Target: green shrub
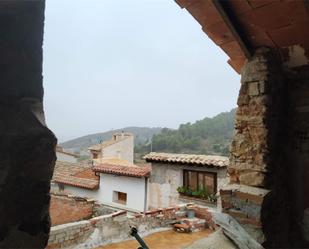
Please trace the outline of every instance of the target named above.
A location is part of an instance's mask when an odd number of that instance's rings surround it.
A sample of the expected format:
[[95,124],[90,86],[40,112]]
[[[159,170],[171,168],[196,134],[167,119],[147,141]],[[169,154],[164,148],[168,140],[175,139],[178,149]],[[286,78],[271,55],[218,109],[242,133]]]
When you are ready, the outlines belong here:
[[187,189],[185,186],[179,186],[177,189],[178,193],[183,194],[185,194]]
[[191,196],[192,196],[193,191],[188,187],[186,190],[185,194]]
[[212,202],[216,202],[218,197],[217,198],[216,194],[211,194],[208,196],[208,200]]

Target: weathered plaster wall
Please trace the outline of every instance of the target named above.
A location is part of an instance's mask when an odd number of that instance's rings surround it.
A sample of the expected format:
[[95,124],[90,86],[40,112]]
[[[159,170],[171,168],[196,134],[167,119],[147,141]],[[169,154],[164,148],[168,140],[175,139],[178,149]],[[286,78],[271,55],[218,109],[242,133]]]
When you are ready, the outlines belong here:
[[128,136],[127,138],[120,141],[107,147],[102,150],[102,154],[103,158],[117,158],[126,160],[131,163],[133,163],[134,147],[134,136]]
[[12,0],[8,1],[0,1],[0,28],[1,32],[0,45],[0,113],[1,117],[0,128],[0,197],[1,201],[0,210],[0,248],[44,248],[48,239],[50,223],[48,210],[49,206],[49,190],[55,159],[56,138],[50,130],[44,125],[42,73],[42,50],[44,15],[45,1],[25,1]]
[[57,159],[58,161],[62,161],[67,162],[77,163],[77,158],[72,155],[70,155],[57,151],[56,153]]
[[151,175],[149,180],[148,201],[148,208],[155,208],[166,207],[175,205],[179,203],[177,188],[183,185],[183,170],[194,170],[212,172],[217,172],[217,190],[221,189],[225,185],[228,183],[226,168],[218,170],[219,169],[213,168],[197,167],[186,165],[176,165],[156,163],[152,163],[152,170]]

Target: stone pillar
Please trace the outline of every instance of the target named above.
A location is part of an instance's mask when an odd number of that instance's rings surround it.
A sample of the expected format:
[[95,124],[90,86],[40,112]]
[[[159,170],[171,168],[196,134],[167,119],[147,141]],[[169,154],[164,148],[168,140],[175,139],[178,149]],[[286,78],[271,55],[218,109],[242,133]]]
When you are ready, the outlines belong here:
[[[286,109],[284,100],[286,85],[281,63],[270,49],[262,48],[257,50],[255,54],[245,65],[242,71],[241,78],[241,86],[238,99],[238,107],[236,115],[234,136],[230,150],[230,164],[228,170],[230,177],[230,183],[226,188],[221,191],[222,205],[223,211],[229,214],[235,218],[246,228],[249,233],[261,243],[268,239],[264,228],[263,217],[271,218],[271,214],[264,214],[263,208],[269,197],[271,191],[277,183],[274,175],[279,174],[279,171],[285,171],[285,164],[279,165],[282,168],[278,170],[278,164],[282,158],[280,154],[282,136],[286,127],[283,116]],[[281,182],[285,182],[284,178]],[[285,209],[284,206],[281,211]]]
[[43,99],[42,74],[42,48],[45,0],[30,1],[24,0],[2,0],[0,4],[0,28],[1,32],[0,41],[0,124],[0,242],[0,248],[44,248],[48,240],[50,226],[49,211],[49,194],[50,182],[56,157],[55,153],[56,139],[52,132],[45,125],[42,103]]

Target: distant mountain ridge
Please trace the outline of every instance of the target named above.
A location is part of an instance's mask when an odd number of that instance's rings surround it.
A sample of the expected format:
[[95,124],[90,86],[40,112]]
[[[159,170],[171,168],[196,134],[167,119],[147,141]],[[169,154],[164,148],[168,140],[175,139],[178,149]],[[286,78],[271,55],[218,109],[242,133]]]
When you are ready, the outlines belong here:
[[85,150],[89,147],[95,144],[111,139],[113,134],[119,132],[123,132],[121,131],[133,133],[134,135],[135,144],[143,144],[151,140],[153,136],[154,135],[160,133],[160,132],[162,128],[158,127],[153,128],[145,127],[124,127],[126,128],[112,130],[104,132],[92,134],[87,135],[80,137],[64,142],[60,144],[64,149],[68,149],[72,151],[79,152]]
[[158,152],[182,153],[195,154],[205,154],[224,155],[228,155],[233,133],[236,108],[232,110],[228,112],[223,112],[211,118],[205,118],[192,123],[181,124],[178,129],[163,128],[160,133],[154,135],[152,139],[152,143],[137,145],[134,151],[142,155],[148,153],[152,150]]
[[89,147],[107,140],[111,139],[113,134],[121,131],[133,133],[134,134],[135,148],[135,153],[139,155],[140,158],[151,151],[179,153],[200,154],[211,154],[228,155],[233,133],[236,108],[231,110],[232,111],[220,113],[212,118],[207,117],[192,123],[180,124],[178,129],[163,128],[135,127],[127,127],[84,136],[59,144],[65,149],[85,155]]

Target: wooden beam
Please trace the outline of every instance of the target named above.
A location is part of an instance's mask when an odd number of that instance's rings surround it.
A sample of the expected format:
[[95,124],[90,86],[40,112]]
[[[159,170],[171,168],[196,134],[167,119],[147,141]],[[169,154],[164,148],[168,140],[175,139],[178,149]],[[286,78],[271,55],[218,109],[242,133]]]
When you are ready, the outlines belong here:
[[238,43],[244,53],[245,57],[249,60],[252,56],[252,51],[251,47],[249,43],[244,36],[240,29],[235,20],[235,18],[228,9],[230,9],[225,5],[226,1],[217,0],[213,0],[213,3],[219,13],[223,19],[225,23],[229,28],[233,35],[235,39]]

